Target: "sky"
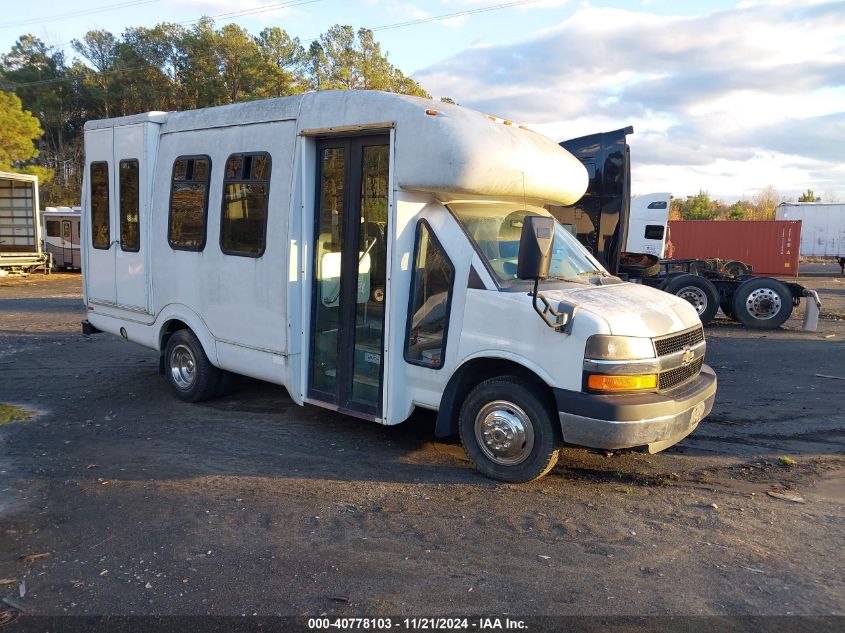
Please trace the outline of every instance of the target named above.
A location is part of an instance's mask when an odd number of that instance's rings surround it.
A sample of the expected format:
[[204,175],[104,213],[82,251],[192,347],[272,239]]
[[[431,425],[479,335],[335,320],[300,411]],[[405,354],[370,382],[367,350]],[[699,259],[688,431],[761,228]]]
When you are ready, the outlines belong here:
[[265,26],[279,26],[306,43],[336,23],[372,28],[393,63],[436,97],[447,96],[466,106],[519,122],[558,140],[632,125],[632,193],[667,191],[680,198],[704,190],[724,200],[750,199],[763,188],[773,185],[783,196],[795,198],[809,187],[825,201],[845,201],[845,0],[674,1],[662,0],[427,0],[287,0],[77,0],[66,5],[40,2],[9,18],[16,3],[0,0],[4,17],[0,25],[0,51],[8,51],[20,34],[31,33],[74,56],[69,41],[92,29],[106,29],[118,34],[130,26],[150,26],[163,21],[190,24],[205,14],[214,17],[219,26],[233,21],[256,35]]

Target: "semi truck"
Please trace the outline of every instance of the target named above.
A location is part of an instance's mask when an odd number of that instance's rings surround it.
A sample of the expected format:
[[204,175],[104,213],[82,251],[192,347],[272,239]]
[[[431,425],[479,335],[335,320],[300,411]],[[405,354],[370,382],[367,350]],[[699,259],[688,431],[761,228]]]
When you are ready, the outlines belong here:
[[483,475],[520,483],[540,477],[554,467],[564,443],[601,449],[642,447],[656,453],[678,442],[695,429],[713,407],[718,379],[704,361],[706,344],[699,316],[689,303],[667,293],[615,277],[550,214],[545,205],[573,205],[589,187],[588,169],[558,143],[516,124],[458,106],[408,96],[368,91],[326,91],[186,112],[154,112],[86,123],[82,223],[83,294],[87,313],[83,333],[106,332],[155,350],[163,374],[177,397],[190,403],[221,395],[232,372],[283,385],[297,404],[318,406],[389,426],[403,422],[417,408],[437,410],[436,435],[458,435],[469,458]]
[[38,179],[33,175],[5,172],[0,172],[0,272],[17,272],[26,273],[41,269],[46,273],[50,273],[50,257],[42,248],[39,212]]
[[703,324],[710,323],[721,307],[726,316],[751,328],[770,329],[780,327],[790,316],[794,307],[805,299],[804,329],[816,330],[821,303],[817,293],[799,284],[750,274],[750,269],[741,262],[691,259],[663,259],[668,233],[669,194],[652,194],[632,199],[630,195],[630,150],[626,137],[634,132],[629,127],[581,137],[559,143],[584,164],[590,176],[586,194],[572,206],[547,205],[548,210],[561,224],[573,226],[579,240],[609,271],[641,284],[660,289],[683,298],[695,308]]

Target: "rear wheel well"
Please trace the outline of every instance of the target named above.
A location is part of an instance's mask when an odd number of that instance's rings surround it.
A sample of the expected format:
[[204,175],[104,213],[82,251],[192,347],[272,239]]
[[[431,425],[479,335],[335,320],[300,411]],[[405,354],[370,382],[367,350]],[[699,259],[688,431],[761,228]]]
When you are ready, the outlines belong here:
[[183,321],[176,319],[171,319],[165,323],[162,327],[159,338],[159,374],[164,375],[165,370],[164,361],[164,354],[169,338],[177,331],[185,329],[192,331],[190,327]]
[[478,358],[469,361],[459,368],[449,381],[444,391],[438,412],[435,430],[435,435],[441,437],[458,434],[458,418],[462,403],[472,389],[485,380],[500,376],[514,376],[537,386],[546,397],[546,403],[550,410],[555,411],[554,395],[549,385],[530,369],[511,360],[495,358]]

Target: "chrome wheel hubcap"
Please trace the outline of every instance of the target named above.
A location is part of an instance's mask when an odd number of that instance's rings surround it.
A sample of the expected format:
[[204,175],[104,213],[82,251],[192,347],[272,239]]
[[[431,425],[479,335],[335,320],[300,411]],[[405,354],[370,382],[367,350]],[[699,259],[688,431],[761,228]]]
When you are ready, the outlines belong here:
[[707,308],[707,297],[705,293],[702,289],[692,286],[681,288],[681,290],[676,295],[687,301],[695,308],[700,316]]
[[488,458],[500,465],[515,465],[524,461],[530,454],[533,448],[534,440],[533,426],[527,414],[515,404],[504,400],[498,400],[489,403],[480,409],[475,422],[475,434],[477,443]]
[[189,390],[195,382],[196,376],[196,363],[192,351],[185,344],[179,344],[174,347],[170,355],[169,363],[171,374],[173,381],[179,389],[185,390]]
[[782,305],[781,298],[775,291],[770,288],[760,288],[751,292],[746,301],[746,307],[749,314],[755,318],[764,320],[773,318],[780,312]]

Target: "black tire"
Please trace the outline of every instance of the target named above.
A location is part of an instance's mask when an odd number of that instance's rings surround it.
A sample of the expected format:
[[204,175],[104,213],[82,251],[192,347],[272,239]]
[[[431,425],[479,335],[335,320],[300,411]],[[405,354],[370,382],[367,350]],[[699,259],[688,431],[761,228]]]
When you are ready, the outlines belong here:
[[706,325],[713,319],[719,308],[719,292],[711,282],[704,278],[689,274],[673,277],[664,287],[664,291],[668,292],[688,301],[697,311],[702,324]]
[[647,254],[636,254],[622,253],[620,258],[619,271],[626,274],[631,278],[653,277],[659,273],[661,268],[658,256]]
[[[552,409],[549,399],[538,386],[514,376],[503,376],[485,380],[470,391],[461,408],[459,418],[459,429],[461,442],[468,457],[480,472],[490,478],[510,483],[521,483],[538,479],[550,471],[558,461],[561,444],[558,417]],[[510,455],[506,444],[508,432],[513,432],[515,427],[507,425],[509,420],[524,424],[523,442],[513,445]],[[494,433],[501,437],[498,450]],[[518,434],[510,439],[520,440]]]
[[164,361],[165,375],[176,396],[183,400],[190,402],[196,402],[203,401],[218,395],[222,383],[223,372],[212,364],[208,359],[201,344],[195,334],[187,329],[181,329],[172,334],[168,340],[165,350]]
[[790,317],[793,307],[791,292],[781,281],[766,277],[754,277],[743,282],[734,293],[732,305],[733,318],[748,327],[759,329],[774,329],[779,327]]
[[727,274],[735,278],[737,278],[749,274],[750,270],[746,264],[740,261],[732,260],[723,265],[723,271]]

